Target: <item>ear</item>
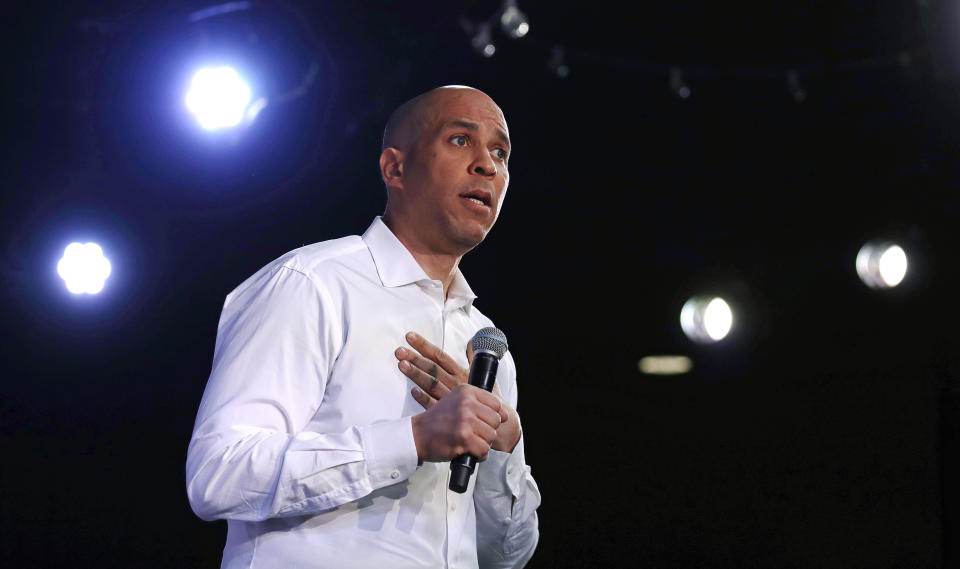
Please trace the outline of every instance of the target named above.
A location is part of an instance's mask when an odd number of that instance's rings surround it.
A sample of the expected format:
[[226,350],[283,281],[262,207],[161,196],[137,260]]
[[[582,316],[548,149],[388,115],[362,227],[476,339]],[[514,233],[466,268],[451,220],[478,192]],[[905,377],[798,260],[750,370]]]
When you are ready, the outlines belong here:
[[403,160],[404,156],[402,151],[393,147],[388,147],[382,151],[379,162],[382,180],[388,188],[402,188]]

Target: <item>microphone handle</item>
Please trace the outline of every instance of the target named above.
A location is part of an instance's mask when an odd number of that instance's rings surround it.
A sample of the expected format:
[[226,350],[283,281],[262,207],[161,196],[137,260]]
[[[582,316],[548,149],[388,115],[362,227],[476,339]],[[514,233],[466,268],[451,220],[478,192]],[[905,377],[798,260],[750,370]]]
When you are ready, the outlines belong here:
[[[491,391],[495,382],[499,361],[495,355],[487,352],[480,352],[475,354],[469,373],[469,384],[487,391]],[[450,462],[451,474],[449,489],[458,493],[465,493],[477,462],[477,458],[469,454],[462,454]]]

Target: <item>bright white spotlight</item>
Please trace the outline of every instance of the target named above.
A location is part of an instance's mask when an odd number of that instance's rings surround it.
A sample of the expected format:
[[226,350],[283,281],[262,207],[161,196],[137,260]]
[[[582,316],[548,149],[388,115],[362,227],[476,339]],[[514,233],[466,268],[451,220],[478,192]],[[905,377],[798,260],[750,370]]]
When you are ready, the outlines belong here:
[[707,297],[699,296],[689,299],[682,307],[680,319],[682,329],[689,338],[700,343],[710,343],[718,341],[726,337],[732,327],[733,319],[732,311],[726,301],[719,297]]
[[232,67],[223,66],[216,68],[203,68],[196,72],[193,77],[185,99],[186,106],[190,112],[194,114],[200,125],[207,130],[214,130],[236,126],[244,119],[245,113],[251,99],[251,90]]
[[866,244],[861,248],[857,255],[856,264],[857,273],[863,282],[872,288],[891,288],[900,284],[904,278],[907,271],[907,257],[905,251],[898,245],[894,243],[873,241]]
[[91,242],[84,244],[74,242],[66,247],[63,256],[58,262],[57,271],[60,277],[64,279],[67,289],[74,294],[96,294],[102,291],[106,280],[111,272],[111,265],[108,259],[104,257],[101,247],[95,243]]

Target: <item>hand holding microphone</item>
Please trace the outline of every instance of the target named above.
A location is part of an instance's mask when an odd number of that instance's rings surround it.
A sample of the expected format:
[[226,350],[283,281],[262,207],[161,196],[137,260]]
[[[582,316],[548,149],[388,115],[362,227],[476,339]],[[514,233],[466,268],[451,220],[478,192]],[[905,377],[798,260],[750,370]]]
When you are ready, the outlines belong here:
[[[484,460],[490,448],[510,453],[520,438],[519,418],[514,410],[502,398],[494,383],[498,363],[507,350],[506,336],[494,327],[480,330],[472,339],[473,359],[469,373],[439,348],[414,333],[407,334],[407,340],[416,351],[400,347],[396,352],[400,369],[419,387],[413,389],[413,396],[428,411],[414,417],[414,436],[420,460],[429,461],[447,461],[461,455],[469,455]],[[467,472],[464,482],[468,481],[476,460],[463,457],[462,463]],[[450,467],[456,471],[461,470],[455,463]],[[484,390],[493,387],[493,394]]]
[[[492,391],[496,377],[499,361],[508,349],[507,341],[504,333],[493,326],[479,330],[471,341],[473,360],[470,367],[469,380],[469,385],[482,389],[488,392]],[[464,492],[474,471],[478,456],[471,454],[462,454],[451,461],[451,477],[449,486],[450,490],[460,493]]]

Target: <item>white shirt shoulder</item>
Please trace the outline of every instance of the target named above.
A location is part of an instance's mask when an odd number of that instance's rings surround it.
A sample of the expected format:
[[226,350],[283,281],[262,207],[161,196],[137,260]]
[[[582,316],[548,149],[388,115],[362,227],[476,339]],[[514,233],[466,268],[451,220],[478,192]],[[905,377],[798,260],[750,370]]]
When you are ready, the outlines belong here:
[[321,285],[327,279],[336,274],[337,266],[365,264],[372,266],[367,247],[360,236],[354,235],[306,245],[292,250],[267,264],[244,281],[228,294],[225,300],[225,305],[230,304],[232,300],[257,283],[279,270],[286,269],[302,274],[316,284]]

